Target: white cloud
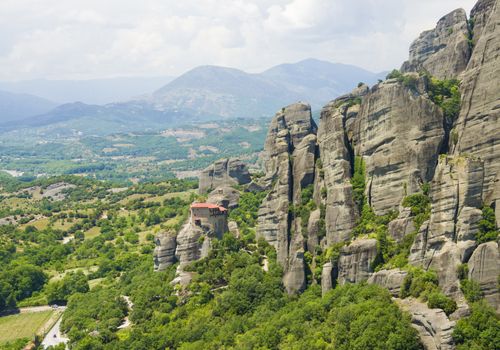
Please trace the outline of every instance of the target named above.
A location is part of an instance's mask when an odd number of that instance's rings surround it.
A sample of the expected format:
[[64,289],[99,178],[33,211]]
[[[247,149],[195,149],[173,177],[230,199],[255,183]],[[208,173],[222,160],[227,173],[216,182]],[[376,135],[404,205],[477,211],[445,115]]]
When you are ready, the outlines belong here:
[[464,7],[468,12],[475,0],[349,0],[247,0],[139,0],[1,0],[0,8],[0,79],[65,78],[86,78],[143,75],[177,75],[197,65],[208,64],[226,65],[256,72],[283,62],[291,62],[310,57],[358,65],[374,71],[386,70],[399,66],[407,56],[409,43],[422,31],[431,28],[441,16],[458,7]]

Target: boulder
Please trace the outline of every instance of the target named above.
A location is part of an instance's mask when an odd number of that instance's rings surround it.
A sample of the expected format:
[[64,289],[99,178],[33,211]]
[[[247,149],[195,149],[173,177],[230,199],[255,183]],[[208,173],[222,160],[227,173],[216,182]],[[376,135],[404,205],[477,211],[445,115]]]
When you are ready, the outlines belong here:
[[479,283],[481,290],[484,294],[486,300],[500,313],[500,297],[498,285],[498,278],[500,275],[500,259],[499,246],[497,242],[488,242],[480,245],[475,249],[468,263],[469,269],[469,273],[468,278]]
[[470,56],[470,50],[468,41],[469,31],[466,13],[463,9],[457,9],[441,18],[434,29],[423,32],[410,46],[410,51],[409,60],[404,63],[401,68],[401,72],[419,72],[423,70],[440,79],[448,79],[458,77],[459,74],[465,70]]
[[400,289],[405,277],[406,277],[407,273],[406,271],[398,269],[393,269],[389,270],[381,270],[372,274],[368,279],[366,283],[372,284],[376,284],[385,288],[388,289],[391,294],[395,297],[399,296]]
[[175,235],[169,232],[161,232],[156,236],[155,241],[155,247],[153,255],[154,265],[154,271],[160,271],[164,270],[169,266],[176,262],[175,252],[176,248],[176,239]]
[[323,295],[334,287],[335,283],[334,268],[333,264],[330,262],[328,262],[324,264],[322,268],[321,281],[322,295]]
[[427,305],[413,298],[408,298],[406,299],[394,299],[400,308],[410,314],[412,326],[417,330],[422,344],[426,350],[455,350],[455,345],[452,336],[453,329],[455,325],[455,321],[450,321],[442,309],[429,309]]
[[411,233],[415,232],[416,229],[414,223],[414,219],[411,213],[411,209],[402,207],[400,211],[398,217],[390,222],[389,221],[388,228],[388,232],[391,238],[397,242],[401,242],[405,236]]
[[239,228],[237,222],[233,221],[229,221],[228,224],[228,228],[230,233],[232,234],[237,238],[241,237],[240,236],[240,233]]
[[220,186],[229,186],[246,184],[250,183],[251,177],[246,165],[238,159],[221,159],[206,168],[200,173],[199,182],[199,193],[204,194]]
[[342,248],[340,254],[338,265],[338,282],[341,286],[346,283],[357,283],[365,281],[368,279],[373,270],[371,265],[377,254],[377,239],[357,239],[349,245]]
[[206,201],[208,203],[216,204],[225,208],[232,209],[237,208],[240,196],[240,192],[232,187],[223,185],[218,187],[211,192],[210,193]]

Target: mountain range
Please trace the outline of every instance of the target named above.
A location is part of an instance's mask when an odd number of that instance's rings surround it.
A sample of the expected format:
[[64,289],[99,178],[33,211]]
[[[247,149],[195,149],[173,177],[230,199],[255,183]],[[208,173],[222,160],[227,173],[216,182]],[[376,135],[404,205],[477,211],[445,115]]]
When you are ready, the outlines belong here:
[[[258,74],[248,73],[238,69],[215,66],[199,66],[187,72],[151,93],[136,91],[136,95],[142,95],[125,101],[102,104],[92,104],[80,102],[67,103],[49,111],[25,116],[24,120],[3,118],[1,127],[3,131],[23,128],[46,127],[61,133],[106,134],[118,131],[134,131],[175,125],[190,120],[212,120],[242,117],[249,118],[270,117],[283,105],[299,101],[309,101],[314,109],[318,109],[328,101],[348,91],[352,86],[361,82],[373,84],[386,73],[374,73],[355,66],[327,62],[314,59],[307,59],[294,64],[281,64]],[[46,94],[57,98],[57,92],[70,82],[58,84],[51,82],[56,88]],[[99,90],[88,91],[86,96]],[[18,88],[23,85],[19,83]]]
[[50,80],[44,79],[17,81],[0,81],[0,90],[10,91],[8,92],[31,94],[54,102],[60,104],[75,102],[77,101],[89,104],[105,104],[120,101],[126,101],[136,97],[150,93],[174,79],[173,77],[165,76],[158,77],[122,77],[103,79],[73,80]]

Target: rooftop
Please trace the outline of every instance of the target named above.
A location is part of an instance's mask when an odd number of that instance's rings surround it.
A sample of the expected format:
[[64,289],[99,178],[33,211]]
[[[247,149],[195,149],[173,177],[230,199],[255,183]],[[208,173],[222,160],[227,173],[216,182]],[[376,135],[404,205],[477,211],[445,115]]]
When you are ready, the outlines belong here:
[[217,209],[220,211],[227,211],[227,209],[221,206],[215,205],[217,204],[207,203],[192,203],[191,206],[192,210],[194,208],[202,208],[213,209]]

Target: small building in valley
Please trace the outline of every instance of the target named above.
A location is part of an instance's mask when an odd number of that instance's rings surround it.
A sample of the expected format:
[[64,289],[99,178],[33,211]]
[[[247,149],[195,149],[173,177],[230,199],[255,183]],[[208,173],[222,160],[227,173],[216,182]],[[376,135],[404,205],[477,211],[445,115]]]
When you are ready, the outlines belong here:
[[221,238],[224,233],[228,231],[227,216],[227,209],[221,206],[215,204],[209,203],[192,203],[191,208],[191,214],[190,221],[191,219],[191,224],[202,228],[206,231],[212,231],[216,237]]

